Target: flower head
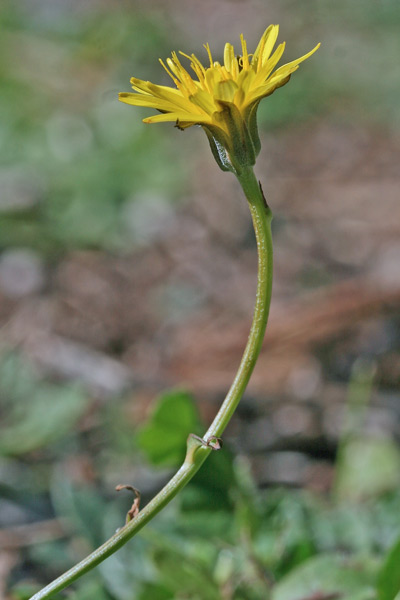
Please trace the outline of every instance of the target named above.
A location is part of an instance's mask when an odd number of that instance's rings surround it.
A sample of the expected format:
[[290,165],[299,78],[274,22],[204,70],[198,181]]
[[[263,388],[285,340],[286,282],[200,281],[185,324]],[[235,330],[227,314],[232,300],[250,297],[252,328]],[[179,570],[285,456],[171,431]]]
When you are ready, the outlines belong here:
[[226,43],[224,51],[224,64],[214,61],[208,44],[205,45],[209,60],[209,67],[204,67],[195,55],[180,54],[189,60],[194,76],[183,66],[176,52],[164,62],[160,59],[162,65],[175,84],[176,88],[158,85],[132,77],[131,84],[136,93],[120,93],[119,98],[122,102],[129,104],[157,109],[161,114],[145,118],[143,122],[150,123],[173,121],[181,130],[196,124],[202,126],[207,134],[215,157],[223,170],[240,170],[240,165],[253,165],[260,148],[256,120],[256,112],[260,100],[288,82],[292,73],[298,69],[299,64],[313,54],[318,49],[319,44],[307,54],[274,70],[284,51],[285,43],[280,43],[273,53],[279,30],[279,25],[271,25],[265,30],[254,53],[248,54],[246,41],[241,34],[242,55],[236,56],[232,44]]

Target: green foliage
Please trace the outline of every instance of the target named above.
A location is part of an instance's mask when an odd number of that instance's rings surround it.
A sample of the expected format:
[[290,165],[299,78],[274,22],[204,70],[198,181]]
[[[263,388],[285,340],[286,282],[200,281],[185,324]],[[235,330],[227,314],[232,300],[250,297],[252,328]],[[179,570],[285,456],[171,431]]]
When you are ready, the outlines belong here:
[[363,361],[356,361],[353,367],[351,380],[349,386],[345,420],[338,450],[335,489],[338,499],[342,501],[351,501],[357,499],[372,497],[398,488],[400,484],[400,451],[397,445],[392,439],[362,434],[366,409],[370,399],[375,371],[374,365]]
[[397,488],[400,484],[400,452],[397,445],[391,439],[384,439],[364,437],[348,440],[341,456],[341,467],[338,473],[336,490],[339,498],[343,500],[352,500],[356,498],[372,496]]
[[86,583],[82,585],[78,592],[71,595],[71,600],[93,600],[94,598],[97,600],[112,600],[112,598],[102,586],[100,581],[96,581],[90,578]]
[[29,600],[34,593],[38,592],[40,588],[37,584],[27,583],[22,583],[13,587],[13,591],[12,600]]
[[189,394],[183,391],[174,391],[165,394],[159,399],[147,424],[137,433],[137,439],[139,446],[153,464],[163,466],[179,466],[183,461],[186,450],[186,440],[189,434],[198,432],[200,428],[200,420],[192,398]]
[[11,354],[0,363],[0,410],[6,414],[0,429],[0,454],[7,455],[22,455],[56,441],[61,438],[73,428],[86,411],[87,407],[87,396],[77,385],[61,386],[42,382],[30,367],[15,354]]
[[[80,600],[95,597],[102,600],[167,599],[206,598],[212,600],[227,597],[233,600],[299,600],[336,597],[346,600],[394,600],[399,590],[398,568],[400,548],[399,487],[391,486],[391,492],[371,483],[374,496],[354,495],[351,503],[336,502],[335,498],[322,498],[307,492],[281,489],[261,491],[256,488],[246,459],[234,459],[225,445],[221,451],[213,453],[199,474],[166,510],[161,513],[137,536],[74,586],[73,598]],[[66,468],[58,464],[51,476],[51,500],[54,511],[68,522],[67,538],[37,544],[27,553],[30,563],[46,573],[45,580],[66,569],[111,535],[125,520],[126,498],[106,499],[97,485],[74,481]],[[154,465],[177,465],[184,455],[187,434],[199,429],[200,421],[193,400],[184,391],[171,391],[160,398],[147,424],[137,432],[136,443]],[[14,391],[22,394],[30,376],[23,365],[19,365],[19,379]],[[132,458],[132,447],[122,445],[117,456],[119,462],[125,452]],[[3,386],[13,385],[7,370],[3,370]],[[23,585],[13,591],[16,598],[24,598]],[[57,442],[59,446],[70,434],[65,429]],[[83,441],[77,437],[74,446],[79,448]],[[110,441],[99,432],[104,444]],[[72,548],[69,539],[76,540]],[[151,451],[153,444],[159,449]]]
[[363,565],[356,561],[351,561],[347,558],[339,555],[320,555],[295,568],[276,585],[271,596],[271,600],[298,600],[312,598],[339,598],[343,600],[373,600],[376,596],[374,590],[374,580],[369,570],[369,565]]
[[[197,409],[192,396],[185,391],[173,390],[159,397],[146,425],[139,429],[136,436],[137,446],[143,451],[150,462],[157,467],[177,467],[181,465],[185,457],[187,436],[191,433],[199,434],[203,429]],[[207,461],[193,479],[192,486],[182,492],[183,506],[186,512],[191,511],[191,525],[196,529],[196,519],[200,528],[205,526],[202,517],[202,511],[211,505],[215,507],[224,508],[231,505],[229,491],[234,479],[232,464],[232,457],[228,451],[214,453],[212,460]]]
[[378,600],[396,600],[400,593],[400,537],[389,551],[383,564],[378,579]]
[[166,29],[164,20],[154,15],[112,7],[78,18],[60,4],[57,19],[51,19],[51,8],[42,7],[46,18],[40,18],[40,10],[18,9],[13,1],[4,0],[0,17],[0,75],[2,92],[0,98],[0,151],[5,158],[0,173],[2,196],[0,203],[0,249],[11,245],[35,247],[47,254],[78,247],[104,248],[121,250],[137,241],[126,223],[131,206],[139,204],[142,192],[161,196],[167,202],[178,194],[182,181],[176,174],[185,172],[179,168],[179,153],[174,152],[176,162],[173,171],[165,157],[171,154],[173,136],[166,136],[163,128],[146,127],[118,101],[118,91],[130,88],[129,79],[133,74],[145,76],[143,62],[152,56],[146,68],[147,77],[154,69],[156,78],[163,74],[153,57],[167,53],[167,40],[171,35],[171,28]]

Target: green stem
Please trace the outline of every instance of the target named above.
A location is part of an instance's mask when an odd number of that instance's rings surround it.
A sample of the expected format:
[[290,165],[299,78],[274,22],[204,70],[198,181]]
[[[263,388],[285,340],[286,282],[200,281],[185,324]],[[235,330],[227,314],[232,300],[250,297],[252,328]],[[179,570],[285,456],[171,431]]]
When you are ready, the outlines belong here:
[[[257,242],[258,256],[258,273],[257,294],[253,320],[247,344],[237,373],[230,389],[219,411],[204,437],[206,441],[213,437],[220,437],[228,424],[244,392],[257,360],[262,345],[268,318],[272,287],[272,260],[271,213],[266,203],[252,168],[248,167],[239,174],[238,178],[249,204]],[[186,458],[180,469],[158,494],[130,521],[101,546],[80,562],[33,596],[30,600],[45,600],[69,585],[115,552],[131,538],[165,506],[171,501],[174,497],[193,477],[212,450],[194,437],[189,436]]]
[[247,199],[251,213],[256,237],[258,254],[258,271],[256,301],[253,319],[246,347],[237,373],[229,391],[219,411],[205,435],[205,440],[213,436],[220,437],[228,424],[244,392],[254,368],[261,349],[268,320],[272,289],[273,259],[273,251],[271,229],[272,214],[266,203],[260,186],[251,167],[239,174],[238,179]]

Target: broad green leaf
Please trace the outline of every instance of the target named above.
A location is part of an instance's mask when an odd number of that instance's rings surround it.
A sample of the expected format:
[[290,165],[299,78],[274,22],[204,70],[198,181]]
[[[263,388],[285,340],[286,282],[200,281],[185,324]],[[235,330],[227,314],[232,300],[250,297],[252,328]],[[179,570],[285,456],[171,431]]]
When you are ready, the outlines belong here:
[[400,597],[400,537],[398,540],[390,550],[386,557],[379,575],[378,584],[379,600],[395,600]]
[[166,393],[159,399],[147,424],[141,428],[137,435],[137,444],[153,464],[163,466],[177,466],[183,461],[186,450],[186,440],[189,434],[198,432],[200,425],[199,416],[192,397],[184,391],[177,390]]
[[375,600],[375,593],[372,578],[367,569],[362,570],[361,566],[338,555],[320,555],[305,562],[285,576],[273,589],[272,600],[302,600],[308,598],[337,594],[339,600]]

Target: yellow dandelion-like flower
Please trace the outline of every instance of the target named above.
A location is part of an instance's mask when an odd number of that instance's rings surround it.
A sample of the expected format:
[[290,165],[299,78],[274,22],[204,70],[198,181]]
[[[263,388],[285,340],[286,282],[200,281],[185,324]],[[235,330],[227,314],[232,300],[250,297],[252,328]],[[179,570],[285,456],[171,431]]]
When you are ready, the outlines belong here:
[[136,93],[119,93],[119,99],[128,104],[157,109],[161,114],[145,118],[143,122],[152,123],[174,121],[179,128],[184,129],[193,125],[201,125],[207,133],[214,155],[222,169],[236,171],[240,170],[240,166],[253,165],[261,147],[257,133],[256,112],[260,100],[288,82],[292,73],[297,70],[300,63],[312,55],[318,48],[319,44],[307,54],[274,70],[284,51],[285,43],[282,43],[273,51],[278,35],[279,25],[271,25],[265,30],[254,53],[248,54],[246,41],[241,34],[242,56],[236,56],[233,45],[226,43],[224,51],[224,61],[223,65],[213,60],[209,44],[205,45],[209,59],[209,67],[205,67],[195,55],[179,54],[190,60],[190,65],[195,77],[190,74],[182,64],[176,52],[164,62],[159,60],[175,84],[176,88],[158,85],[132,77],[131,84]]

